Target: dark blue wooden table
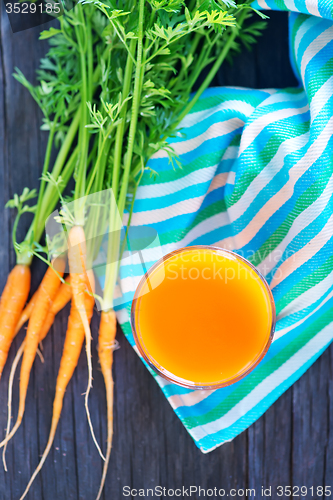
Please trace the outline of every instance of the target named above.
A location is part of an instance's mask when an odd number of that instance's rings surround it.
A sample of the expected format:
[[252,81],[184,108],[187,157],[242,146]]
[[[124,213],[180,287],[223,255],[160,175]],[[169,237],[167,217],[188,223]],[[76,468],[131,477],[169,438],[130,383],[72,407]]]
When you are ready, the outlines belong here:
[[[272,487],[272,499],[287,498],[277,495],[276,486],[333,486],[333,434],[331,426],[333,411],[333,351],[330,347],[298,382],[281,397],[257,422],[235,439],[207,455],[203,455],[196,447],[150,375],[119,330],[118,338],[121,348],[115,354],[114,376],[115,380],[114,437],[112,457],[103,498],[109,500],[122,499],[124,486],[138,489],[159,486],[174,489],[194,485],[204,488],[244,489],[255,488],[257,498],[265,498],[260,489]],[[4,285],[7,274],[14,264],[14,255],[10,238],[14,213],[4,209],[4,204],[16,192],[21,192],[24,186],[35,187],[41,170],[47,135],[40,131],[41,114],[26,90],[12,78],[13,69],[17,65],[30,80],[34,80],[34,72],[47,47],[45,43],[38,42],[39,27],[13,34],[2,4],[0,23],[0,288]],[[84,352],[66,394],[63,412],[53,448],[41,474],[35,482],[28,498],[32,500],[93,500],[97,492],[102,469],[102,463],[90,437],[84,411],[83,393],[86,387],[87,373],[85,357]],[[28,394],[24,423],[7,449],[8,473],[0,467],[0,500],[15,500],[20,497],[45,445],[50,425],[55,383],[66,328],[67,308],[57,318],[50,334],[44,343],[45,365],[36,358]],[[235,58],[233,66],[225,64],[213,83],[217,85],[236,85],[260,88],[292,86],[296,84],[288,59],[287,13],[272,13],[266,32],[251,53],[244,52]],[[99,442],[105,443],[106,434],[104,386],[100,370],[94,369],[94,384],[90,404],[94,425]],[[15,341],[0,386],[0,437],[4,436],[7,414],[7,384],[10,365],[24,335],[23,331]],[[36,289],[45,268],[39,261],[33,264],[32,292]],[[27,217],[19,228],[23,237],[29,221]],[[14,416],[17,410],[17,379],[14,394]],[[92,324],[93,335],[96,339],[97,313]],[[93,365],[98,366],[95,347]],[[323,498],[308,494],[305,498]],[[240,493],[233,498],[247,498]],[[193,494],[194,499],[204,498]]]

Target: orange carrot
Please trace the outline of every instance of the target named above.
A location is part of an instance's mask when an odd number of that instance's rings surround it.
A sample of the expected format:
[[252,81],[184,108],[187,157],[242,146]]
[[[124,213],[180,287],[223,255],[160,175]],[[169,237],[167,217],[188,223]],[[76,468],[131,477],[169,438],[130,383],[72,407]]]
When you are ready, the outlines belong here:
[[7,359],[9,349],[15,336],[15,329],[20,317],[22,311],[27,300],[30,289],[31,274],[29,266],[21,264],[17,264],[8,276],[7,282],[2,294],[0,306],[0,379]]
[[[20,376],[19,399],[19,409],[16,423],[8,436],[0,443],[1,448],[9,441],[21,424],[25,408],[26,395],[32,366],[36,355],[39,339],[39,335],[50,308],[58,290],[61,282],[57,273],[49,266],[40,285],[37,298],[29,320],[23,357]],[[58,269],[60,269],[61,276],[65,267],[65,262],[59,260]]]
[[54,321],[56,314],[65,307],[66,304],[70,301],[72,294],[70,283],[70,277],[66,277],[66,282],[61,284],[56,296],[49,310],[48,314],[42,327],[39,334],[39,343],[45,338],[51,327]]
[[[34,480],[41,469],[47,457],[53,443],[57,427],[60,417],[63,405],[63,400],[66,389],[77,365],[85,337],[85,332],[81,317],[81,311],[78,310],[72,298],[72,303],[67,329],[63,352],[57,379],[55,395],[53,406],[53,412],[50,433],[46,447],[39,464],[32,476],[23,494],[20,499],[21,500],[26,496]],[[84,300],[85,306],[85,312],[89,323],[93,314],[94,302],[94,297],[85,292]],[[88,270],[89,277],[86,281],[86,288],[90,289],[90,291],[94,291],[93,283],[93,273]],[[88,279],[90,284],[87,284]]]
[[15,329],[15,337],[18,332],[19,332],[22,327],[29,319],[35,303],[37,295],[37,291],[36,291],[24,309],[21,314],[18,322]]
[[[66,277],[66,283],[61,284],[47,316],[44,324],[39,334],[39,344],[45,338],[54,321],[55,315],[69,302],[71,295],[70,278]],[[6,437],[9,435],[11,418],[12,392],[12,389],[15,373],[20,359],[23,354],[25,345],[25,339],[21,345],[17,353],[13,362],[10,374],[8,386],[8,413],[6,433]],[[29,320],[37,296],[38,290],[37,290],[22,313],[16,329],[18,331],[28,318]],[[7,472],[7,469],[5,457],[7,442],[3,449],[3,460],[4,468]],[[39,349],[36,353],[40,355]]]
[[69,232],[68,243],[68,258],[72,291],[72,299],[79,312],[85,333],[87,362],[88,368],[88,380],[87,389],[85,395],[85,406],[89,425],[92,437],[96,447],[103,460],[104,458],[95,436],[90,416],[88,404],[89,393],[92,386],[92,372],[91,349],[91,334],[90,327],[85,307],[86,284],[87,280],[86,263],[86,243],[84,230],[82,226],[73,226]]
[[117,326],[115,312],[112,310],[106,312],[102,311],[99,332],[99,346],[98,351],[101,368],[105,383],[106,392],[107,408],[107,450],[100,487],[96,500],[100,499],[104,486],[111,453],[113,432],[113,389],[114,385],[112,375],[113,351],[116,345],[115,339]]

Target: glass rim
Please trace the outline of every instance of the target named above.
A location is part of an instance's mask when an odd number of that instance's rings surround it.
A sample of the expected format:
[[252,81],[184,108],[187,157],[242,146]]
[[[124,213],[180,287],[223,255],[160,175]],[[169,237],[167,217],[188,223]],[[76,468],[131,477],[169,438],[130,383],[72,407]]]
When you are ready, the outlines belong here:
[[[140,354],[151,369],[166,380],[186,388],[198,390],[212,390],[228,386],[237,382],[249,374],[262,360],[266,354],[272,342],[274,335],[276,323],[276,313],[274,300],[272,292],[265,278],[261,273],[250,261],[234,252],[214,245],[194,245],[181,248],[168,253],[153,264],[143,275],[135,291],[131,307],[130,319],[132,331],[136,346]],[[271,313],[271,329],[266,344],[264,348],[256,360],[245,370],[230,380],[224,381],[210,382],[206,384],[199,384],[179,377],[170,372],[163,367],[148,353],[138,335],[136,321],[137,304],[140,298],[140,293],[149,276],[159,267],[175,255],[189,250],[206,250],[228,254],[243,262],[253,270],[263,284],[268,296]]]

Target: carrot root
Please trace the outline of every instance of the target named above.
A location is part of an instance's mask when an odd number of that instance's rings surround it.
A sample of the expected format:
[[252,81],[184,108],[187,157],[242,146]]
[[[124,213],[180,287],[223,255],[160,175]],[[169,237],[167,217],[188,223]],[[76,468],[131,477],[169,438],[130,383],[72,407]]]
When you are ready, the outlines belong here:
[[38,347],[36,352],[42,364],[43,362],[44,364],[45,360],[44,357],[40,349]]
[[102,312],[99,333],[99,346],[98,351],[101,368],[104,379],[106,391],[107,409],[107,444],[106,459],[103,467],[103,471],[99,491],[96,500],[100,499],[105,483],[109,463],[111,454],[113,433],[113,404],[114,384],[112,375],[113,351],[117,346],[115,339],[117,326],[115,312],[111,310],[106,312]]
[[[85,334],[80,313],[76,306],[73,298],[67,329],[64,347],[57,379],[55,396],[53,406],[53,411],[51,428],[47,444],[41,459],[30,480],[20,500],[25,498],[33,482],[43,466],[52,446],[63,405],[63,400],[66,389],[77,365],[85,337]],[[85,292],[85,303],[88,322],[90,322],[93,313],[94,303],[94,298]],[[93,275],[89,276],[89,282],[93,285]]]
[[31,478],[24,492],[20,498],[20,500],[23,500],[26,496],[30,488],[36,477],[42,468],[50,450],[52,446],[58,422],[52,422],[52,425],[48,442],[42,457],[39,464],[31,477]]
[[[39,339],[39,334],[52,303],[56,295],[61,283],[59,277],[50,266],[46,272],[39,288],[37,298],[30,317],[25,341],[25,346],[24,350],[20,376],[19,399],[19,407],[17,419],[13,428],[6,438],[0,444],[0,448],[4,446],[14,435],[19,427],[22,421],[25,409],[25,403],[31,369],[37,352]],[[65,267],[65,262],[58,259],[59,267],[62,263],[63,271]]]
[[95,436],[90,414],[88,401],[93,379],[92,375],[91,346],[91,333],[84,303],[84,299],[86,284],[89,280],[87,276],[86,265],[86,243],[84,230],[82,226],[73,226],[69,232],[68,243],[68,257],[72,289],[73,299],[74,303],[80,314],[85,333],[86,345],[86,351],[88,371],[88,379],[87,388],[85,394],[85,407],[89,426],[94,443],[102,459],[105,460],[105,458]]
[[[37,354],[43,364],[44,362],[44,358],[42,352],[43,348],[42,341],[47,334],[54,320],[55,315],[65,306],[70,299],[71,293],[70,283],[68,279],[66,284],[62,283],[52,305],[42,329],[40,332],[39,350],[37,347]],[[15,357],[12,365],[9,379],[8,394],[8,412],[6,434],[6,439],[7,439],[10,431],[10,427],[12,408],[12,388],[17,366],[22,355],[25,345],[25,341],[23,341]],[[19,321],[16,327],[15,334],[19,331],[23,325],[30,317],[36,301],[38,290],[37,290],[21,314]],[[5,471],[7,472],[6,460],[5,457],[8,440],[4,446],[2,457]]]
[[66,282],[61,284],[58,291],[56,296],[50,308],[44,323],[40,331],[39,336],[39,342],[42,346],[42,342],[46,336],[54,322],[55,317],[58,312],[63,309],[70,300],[72,295],[72,292],[70,284],[70,278],[67,278]]
[[[25,345],[25,341],[23,341],[18,351],[17,352],[12,365],[8,385],[8,404],[7,402],[8,410],[7,422],[6,435],[6,439],[9,434],[10,430],[11,419],[12,407],[12,392],[14,379],[17,367],[20,360],[23,354]],[[7,472],[6,458],[5,458],[7,446],[8,442],[6,442],[3,449],[2,458],[5,472]]]

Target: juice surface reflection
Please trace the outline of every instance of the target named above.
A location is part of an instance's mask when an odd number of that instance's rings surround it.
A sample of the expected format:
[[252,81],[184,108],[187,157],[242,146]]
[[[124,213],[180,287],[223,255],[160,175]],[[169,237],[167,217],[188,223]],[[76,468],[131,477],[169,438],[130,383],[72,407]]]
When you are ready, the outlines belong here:
[[136,305],[135,323],[138,339],[146,355],[153,364],[163,368],[175,376],[200,385],[219,383],[228,383],[248,370],[258,359],[266,348],[271,333],[273,312],[269,294],[264,284],[255,271],[245,262],[226,252],[218,252],[208,249],[188,249],[168,259],[151,272],[141,288]]

